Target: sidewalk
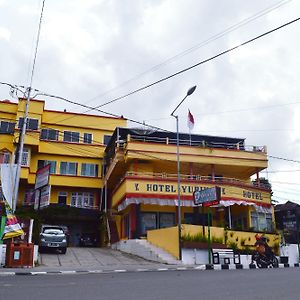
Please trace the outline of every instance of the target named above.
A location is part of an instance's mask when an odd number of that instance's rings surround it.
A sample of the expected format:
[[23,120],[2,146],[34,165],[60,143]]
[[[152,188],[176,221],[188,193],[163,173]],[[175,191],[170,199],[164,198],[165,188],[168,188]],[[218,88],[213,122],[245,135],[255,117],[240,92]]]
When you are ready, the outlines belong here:
[[[68,248],[66,255],[53,253],[41,254],[39,257],[39,265],[32,268],[0,268],[0,276],[21,275],[34,275],[57,274],[73,274],[96,273],[117,273],[126,272],[173,271],[196,270],[226,270],[249,269],[255,268],[255,265],[182,265],[174,265],[158,263],[145,260],[139,257],[124,253],[119,251],[106,248]],[[280,268],[290,267],[290,265],[279,264]],[[292,267],[299,267],[299,264],[291,266]]]
[[38,266],[30,268],[0,268],[0,275],[10,275],[34,273],[53,273],[100,272],[109,272],[119,270],[123,270],[128,271],[140,269],[150,270],[165,267],[165,265],[145,260],[139,257],[117,251],[107,248],[77,248],[69,247],[66,254],[48,253],[39,254]]

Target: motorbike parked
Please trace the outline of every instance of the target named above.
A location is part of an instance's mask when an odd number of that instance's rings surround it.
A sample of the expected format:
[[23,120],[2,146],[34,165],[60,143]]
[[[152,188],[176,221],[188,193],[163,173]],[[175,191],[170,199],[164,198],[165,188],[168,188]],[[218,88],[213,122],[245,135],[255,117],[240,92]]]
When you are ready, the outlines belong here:
[[256,235],[256,239],[255,248],[256,248],[252,256],[252,263],[255,262],[258,268],[266,268],[270,267],[277,268],[279,264],[277,258],[272,250],[272,248],[267,244],[267,240],[264,236]]

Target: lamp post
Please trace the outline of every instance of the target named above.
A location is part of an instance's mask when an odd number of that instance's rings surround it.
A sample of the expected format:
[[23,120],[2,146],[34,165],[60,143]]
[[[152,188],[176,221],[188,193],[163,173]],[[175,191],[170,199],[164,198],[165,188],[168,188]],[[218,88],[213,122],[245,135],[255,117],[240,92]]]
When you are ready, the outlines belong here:
[[172,112],[170,115],[176,119],[176,137],[177,157],[177,183],[178,203],[178,229],[179,249],[179,260],[183,259],[182,258],[181,239],[181,209],[180,188],[180,181],[181,183],[180,176],[180,163],[179,142],[179,122],[178,115],[174,115],[175,112],[184,101],[189,96],[195,91],[196,87],[197,86],[192,86],[187,92],[185,96]]

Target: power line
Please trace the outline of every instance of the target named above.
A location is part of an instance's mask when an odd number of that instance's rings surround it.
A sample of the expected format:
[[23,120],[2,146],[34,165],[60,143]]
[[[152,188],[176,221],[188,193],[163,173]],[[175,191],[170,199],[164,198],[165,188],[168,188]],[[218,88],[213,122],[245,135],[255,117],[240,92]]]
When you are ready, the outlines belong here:
[[[42,95],[62,100],[70,103],[76,105],[86,108],[90,110],[95,110],[105,114],[117,117],[115,114],[108,113],[98,109],[99,108],[112,103],[116,102],[120,100],[149,88],[172,78],[188,71],[194,68],[204,64],[226,54],[248,44],[277,31],[296,22],[300,20],[300,17],[295,19],[275,28],[257,36],[246,41],[238,45],[228,49],[215,55],[211,57],[201,61],[193,65],[163,78],[134,90],[122,96],[115,98],[100,105],[93,107],[73,101],[67,99],[59,96],[51,95],[44,93]],[[131,121],[130,119],[127,120]]]
[[295,172],[300,172],[300,170],[271,170],[273,171],[268,170],[264,170],[260,172],[263,173],[286,173],[284,172],[288,173]]
[[227,34],[236,30],[243,26],[244,26],[253,21],[286,4],[292,0],[284,0],[277,3],[264,9],[249,17],[244,19],[237,23],[214,35],[198,44],[197,44],[192,47],[187,49],[182,52],[175,55],[160,63],[141,73],[113,88],[101,94],[96,96],[85,102],[86,103],[90,102],[111,92],[125,85],[130,82],[135,80],[150,72],[155,71],[161,67],[168,64],[173,61],[186,55],[222,37]]
[[193,65],[182,70],[165,77],[152,83],[137,89],[125,95],[121,96],[102,104],[95,107],[95,108],[99,108],[112,103],[118,101],[136,93],[146,89],[162,82],[181,74],[190,70],[196,67],[206,63],[226,54],[239,48],[255,41],[278,30],[283,28],[296,22],[300,20],[300,18],[297,18],[293,20],[273,29],[255,37],[240,44],[224,51],[207,59],[200,61],[200,62]]
[[[93,107],[70,100],[63,97],[53,95],[41,92],[40,95],[46,96],[52,98],[54,98],[68,102],[68,103],[83,107],[90,110],[95,110],[107,115],[115,117],[121,117],[117,115],[100,110],[99,108],[103,106],[120,100],[160,83],[190,70],[196,67],[206,63],[226,54],[250,43],[274,32],[285,27],[294,23],[300,20],[300,17],[293,20],[273,29],[266,32],[231,48],[224,51],[207,59],[203,60],[198,63],[191,66],[154,82],[137,89],[122,96],[118,97],[103,104]],[[145,126],[158,130],[162,130],[161,128],[148,124],[140,122],[127,118],[127,120],[137,124]],[[163,131],[167,131],[164,128]]]
[[300,183],[296,183],[288,182],[275,181],[271,180],[272,185],[273,183],[287,185],[299,185],[300,187]]
[[274,156],[270,155],[267,156],[274,159],[275,159],[287,161],[291,162],[300,163],[300,161],[296,160],[290,159],[279,157]]
[[29,87],[31,90],[35,68],[37,55],[39,43],[40,37],[40,33],[42,25],[43,14],[44,12],[45,0],[43,0],[42,5],[38,27],[37,38],[35,49],[33,64],[31,74]]

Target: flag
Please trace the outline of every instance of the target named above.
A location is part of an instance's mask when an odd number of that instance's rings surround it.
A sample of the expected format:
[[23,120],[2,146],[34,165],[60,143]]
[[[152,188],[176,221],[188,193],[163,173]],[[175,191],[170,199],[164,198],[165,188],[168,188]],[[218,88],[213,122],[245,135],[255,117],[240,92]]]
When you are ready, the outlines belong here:
[[190,131],[193,130],[194,126],[194,118],[189,109],[188,112],[188,120],[187,124]]
[[6,221],[4,232],[2,238],[2,240],[11,238],[23,235],[24,233],[16,217],[13,213],[12,210],[7,202],[8,201],[5,201]]

